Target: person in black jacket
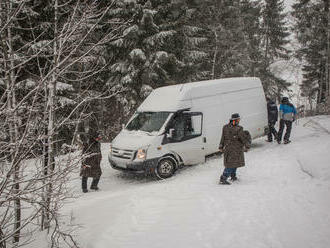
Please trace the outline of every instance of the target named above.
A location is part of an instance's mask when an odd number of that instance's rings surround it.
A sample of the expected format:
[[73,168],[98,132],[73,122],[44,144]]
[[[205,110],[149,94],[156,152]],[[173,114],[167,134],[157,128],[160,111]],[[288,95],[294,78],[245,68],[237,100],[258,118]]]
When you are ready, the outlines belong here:
[[84,156],[81,167],[80,175],[82,178],[82,190],[84,193],[88,193],[87,184],[88,176],[93,178],[90,189],[95,190],[99,190],[98,185],[102,172],[100,164],[102,158],[100,145],[100,141],[101,137],[99,133],[93,130],[89,133],[87,138],[83,144],[83,149],[82,153]]
[[273,140],[273,136],[276,141],[278,138],[278,134],[275,128],[275,125],[278,119],[278,109],[276,103],[269,98],[267,98],[267,103],[268,121],[268,125],[269,129],[267,142],[272,142]]

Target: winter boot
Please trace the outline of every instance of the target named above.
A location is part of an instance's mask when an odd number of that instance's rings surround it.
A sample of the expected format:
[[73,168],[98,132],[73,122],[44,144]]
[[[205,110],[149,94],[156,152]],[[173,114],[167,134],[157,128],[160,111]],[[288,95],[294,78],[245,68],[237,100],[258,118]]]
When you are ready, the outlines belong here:
[[236,175],[234,174],[232,174],[230,179],[232,180],[230,181],[237,181],[238,179]]
[[99,190],[98,186],[97,186],[99,182],[100,178],[93,178],[93,179],[90,189],[98,191],[96,190]]
[[227,177],[226,177],[222,175],[220,178],[219,184],[229,185],[232,184],[227,181]]

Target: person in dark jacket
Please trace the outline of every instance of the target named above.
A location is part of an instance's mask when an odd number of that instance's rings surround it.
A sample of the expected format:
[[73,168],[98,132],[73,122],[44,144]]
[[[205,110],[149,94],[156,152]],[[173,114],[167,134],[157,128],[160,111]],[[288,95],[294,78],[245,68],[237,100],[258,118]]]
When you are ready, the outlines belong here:
[[93,178],[90,189],[95,190],[99,190],[98,185],[102,172],[100,165],[101,160],[102,158],[100,146],[100,142],[99,142],[101,138],[98,132],[92,131],[91,131],[83,144],[83,151],[82,153],[85,158],[83,159],[81,169],[80,176],[82,176],[82,190],[84,193],[88,193],[87,184],[88,177],[92,177]]
[[293,104],[290,103],[288,97],[283,97],[281,103],[279,111],[280,119],[280,125],[278,135],[278,144],[280,144],[281,143],[284,126],[286,126],[286,132],[284,136],[284,144],[287,144],[291,142],[289,138],[290,138],[292,128],[292,124],[295,120],[297,115],[297,113],[296,109]]
[[277,139],[278,134],[275,128],[275,125],[278,119],[278,110],[277,106],[274,101],[269,98],[267,98],[267,103],[268,121],[268,129],[269,127],[268,136],[267,142],[272,142],[273,140],[273,136],[276,141],[278,138]]
[[220,184],[231,184],[227,180],[230,175],[232,181],[237,180],[236,171],[239,167],[245,166],[244,151],[247,151],[250,147],[250,143],[248,135],[243,131],[243,127],[239,125],[240,117],[238,113],[234,113],[236,114],[232,114],[229,124],[224,125],[222,131],[222,135],[221,140],[219,146],[219,151],[224,153],[224,164],[225,168],[220,178]]

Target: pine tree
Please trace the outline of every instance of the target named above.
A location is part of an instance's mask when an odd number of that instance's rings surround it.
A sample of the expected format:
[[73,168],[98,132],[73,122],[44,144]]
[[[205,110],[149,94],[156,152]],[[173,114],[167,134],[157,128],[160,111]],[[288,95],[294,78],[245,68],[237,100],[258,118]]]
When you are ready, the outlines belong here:
[[262,43],[261,44],[263,50],[262,53],[263,58],[260,70],[259,75],[263,82],[266,93],[271,96],[275,96],[280,97],[283,91],[287,90],[290,85],[289,83],[275,75],[271,68],[272,64],[280,60],[288,60],[290,52],[286,47],[289,42],[289,35],[288,28],[286,22],[286,15],[284,12],[284,0],[265,0],[265,3],[262,9],[261,38]]
[[139,104],[150,92],[153,88],[170,84],[182,82],[182,76],[180,79],[180,73],[185,71],[186,64],[183,61],[185,56],[182,49],[184,44],[182,26],[181,24],[184,20],[185,12],[185,8],[179,4],[168,1],[128,1],[122,0],[116,2],[116,8],[111,11],[111,18],[117,18],[118,21],[126,24],[121,38],[109,43],[107,50],[110,56],[115,59],[115,63],[111,65],[108,80],[108,85],[120,88],[125,87],[125,93],[116,99],[126,108],[126,113],[130,112],[132,106]]
[[302,95],[307,97],[311,100],[316,98],[316,104],[325,103],[329,95],[329,59],[330,55],[329,38],[329,2],[320,0],[314,1],[301,0],[293,6],[293,15],[296,21],[295,26],[297,40],[299,41],[301,48],[297,51],[296,56],[304,62],[303,71],[303,81],[301,87]]

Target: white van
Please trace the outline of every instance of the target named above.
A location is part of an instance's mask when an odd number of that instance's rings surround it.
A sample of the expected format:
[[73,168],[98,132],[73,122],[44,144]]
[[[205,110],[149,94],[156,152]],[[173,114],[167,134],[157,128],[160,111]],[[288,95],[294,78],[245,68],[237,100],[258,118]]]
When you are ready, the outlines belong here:
[[154,90],[139,107],[128,123],[112,142],[110,146],[109,161],[114,169],[126,171],[142,171],[154,174],[161,178],[171,177],[178,167],[185,165],[190,165],[205,162],[205,156],[218,152],[219,144],[223,125],[228,123],[232,113],[239,113],[241,117],[241,125],[250,132],[252,138],[263,136],[267,125],[267,110],[265,97],[261,82],[258,78],[245,78],[241,77],[211,80],[161,87]]

